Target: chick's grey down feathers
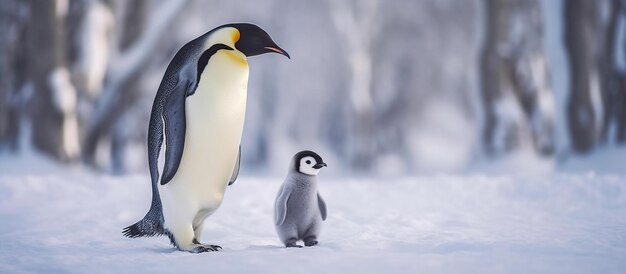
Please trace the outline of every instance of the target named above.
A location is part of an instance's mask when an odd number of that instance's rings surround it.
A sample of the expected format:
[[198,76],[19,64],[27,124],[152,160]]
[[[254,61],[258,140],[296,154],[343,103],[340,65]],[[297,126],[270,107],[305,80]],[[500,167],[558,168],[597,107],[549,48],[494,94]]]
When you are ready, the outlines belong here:
[[[275,202],[275,226],[280,239],[287,247],[296,246],[295,241],[302,240],[308,245],[317,243],[317,238],[320,232],[322,221],[326,220],[327,215],[326,204],[318,192],[317,183],[317,176],[307,175],[299,172],[295,169],[296,165],[292,165],[292,168],[280,189]],[[298,160],[295,156],[293,160]]]

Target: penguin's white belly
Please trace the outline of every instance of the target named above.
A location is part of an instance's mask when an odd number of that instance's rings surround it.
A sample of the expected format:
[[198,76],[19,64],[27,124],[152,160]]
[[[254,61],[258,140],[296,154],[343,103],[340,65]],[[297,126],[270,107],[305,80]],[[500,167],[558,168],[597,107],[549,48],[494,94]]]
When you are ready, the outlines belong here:
[[[202,218],[208,216],[220,206],[226,188],[236,164],[242,135],[246,106],[248,74],[248,67],[243,54],[233,51],[220,50],[212,56],[204,70],[195,93],[186,99],[186,135],[183,154],[179,167],[174,177],[168,184],[159,187],[162,198],[164,215],[166,225],[173,221],[185,221],[198,217]],[[204,216],[195,216],[201,211]]]

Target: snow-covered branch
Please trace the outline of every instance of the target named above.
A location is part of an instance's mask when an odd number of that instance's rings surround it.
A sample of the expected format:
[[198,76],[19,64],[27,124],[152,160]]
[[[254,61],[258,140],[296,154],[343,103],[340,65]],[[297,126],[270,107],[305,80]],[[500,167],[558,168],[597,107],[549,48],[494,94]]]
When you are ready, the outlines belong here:
[[126,51],[118,53],[113,53],[112,61],[109,64],[107,72],[108,77],[103,90],[96,104],[95,110],[88,125],[84,146],[83,154],[86,162],[93,163],[96,148],[101,136],[109,131],[114,121],[122,115],[127,106],[119,108],[119,102],[122,92],[127,91],[124,87],[128,84],[128,81],[135,78],[140,71],[150,59],[156,48],[166,29],[181,11],[188,0],[169,0],[162,4],[150,15],[145,28],[141,35]]
[[128,77],[131,77],[146,63],[158,44],[159,39],[163,39],[164,31],[181,11],[184,6],[189,0],[169,0],[158,7],[152,14],[146,24],[146,29],[142,36],[126,51],[116,56],[110,65],[109,74],[112,82],[126,82]]

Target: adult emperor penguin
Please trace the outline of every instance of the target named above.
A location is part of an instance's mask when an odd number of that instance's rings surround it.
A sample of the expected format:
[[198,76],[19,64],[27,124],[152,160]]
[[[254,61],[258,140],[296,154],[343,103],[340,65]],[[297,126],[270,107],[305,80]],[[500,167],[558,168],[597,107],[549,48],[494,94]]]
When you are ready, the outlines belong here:
[[326,220],[326,205],[319,193],[317,187],[317,175],[322,167],[328,166],[317,153],[306,150],[297,153],[291,160],[288,175],[278,193],[275,203],[275,225],[279,237],[286,247],[303,247],[295,243],[301,239],[306,246],[310,246],[317,245],[322,221]]
[[[279,47],[264,30],[255,25],[247,23],[237,23],[220,26],[189,42],[180,49],[169,64],[156,94],[149,123],[148,142],[148,159],[152,185],[152,201],[150,209],[143,219],[123,230],[124,235],[131,238],[167,235],[174,246],[181,250],[195,253],[220,250],[221,246],[201,244],[204,219],[220,207],[226,187],[234,182],[238,175],[241,152],[240,148],[247,98],[248,68],[247,57],[268,53],[279,53],[289,58],[288,53]],[[165,141],[165,160],[161,178],[159,176],[158,159],[163,141]]]

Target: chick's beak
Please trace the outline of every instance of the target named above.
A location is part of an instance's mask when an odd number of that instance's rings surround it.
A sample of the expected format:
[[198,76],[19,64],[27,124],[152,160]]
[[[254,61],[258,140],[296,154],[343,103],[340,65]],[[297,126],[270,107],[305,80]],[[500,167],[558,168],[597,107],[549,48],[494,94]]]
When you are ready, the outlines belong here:
[[277,46],[266,46],[265,49],[272,51],[285,56],[290,59],[290,55],[284,50],[281,48]]
[[312,167],[316,169],[321,169],[323,167],[327,167],[327,164],[325,163],[320,163],[316,164]]

